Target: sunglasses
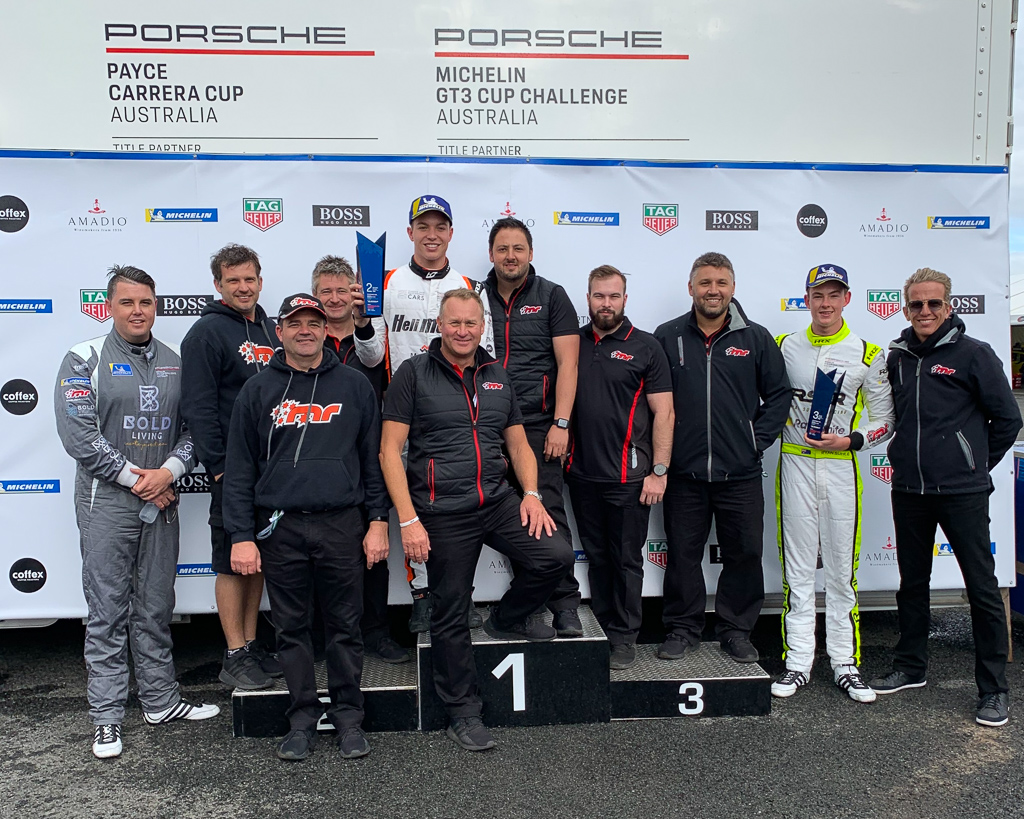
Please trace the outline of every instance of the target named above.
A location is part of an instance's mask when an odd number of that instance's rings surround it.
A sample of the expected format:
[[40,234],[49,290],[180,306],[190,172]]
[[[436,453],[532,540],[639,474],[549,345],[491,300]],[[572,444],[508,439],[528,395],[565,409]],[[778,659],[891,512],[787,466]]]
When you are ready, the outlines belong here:
[[926,304],[930,312],[937,313],[946,304],[945,300],[939,299],[930,299],[926,301],[916,300],[908,302],[907,307],[911,313],[920,313]]

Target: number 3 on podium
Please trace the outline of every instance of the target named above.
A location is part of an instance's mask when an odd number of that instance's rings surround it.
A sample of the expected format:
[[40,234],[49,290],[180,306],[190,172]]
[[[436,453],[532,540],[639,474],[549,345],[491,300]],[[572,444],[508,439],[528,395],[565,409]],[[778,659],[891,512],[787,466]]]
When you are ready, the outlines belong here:
[[701,714],[704,709],[704,688],[702,684],[697,682],[689,682],[680,684],[679,693],[682,699],[678,706],[679,711],[682,715],[695,716]]

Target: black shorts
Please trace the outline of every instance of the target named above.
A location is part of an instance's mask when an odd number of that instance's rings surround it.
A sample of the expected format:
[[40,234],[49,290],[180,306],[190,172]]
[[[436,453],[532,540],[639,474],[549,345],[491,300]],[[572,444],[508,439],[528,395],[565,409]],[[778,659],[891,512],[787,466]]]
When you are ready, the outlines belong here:
[[211,478],[210,485],[211,497],[209,523],[211,530],[211,540],[212,550],[211,569],[218,574],[237,575],[231,568],[231,556],[232,546],[230,538],[223,528],[222,502],[223,498],[223,481],[216,481]]

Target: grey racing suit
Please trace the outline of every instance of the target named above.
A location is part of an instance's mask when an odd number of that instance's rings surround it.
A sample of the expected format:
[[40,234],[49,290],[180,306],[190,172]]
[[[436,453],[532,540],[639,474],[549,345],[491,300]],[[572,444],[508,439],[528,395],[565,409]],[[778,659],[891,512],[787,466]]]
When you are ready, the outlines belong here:
[[75,500],[83,567],[83,587],[88,607],[84,652],[88,675],[88,696],[92,721],[96,725],[122,723],[128,694],[127,649],[130,640],[140,701],[145,712],[162,711],[180,700],[172,657],[171,620],[178,549],[178,525],[175,508],[159,514],[153,524],[145,524],[138,515],[146,504],[129,490],[139,478],[130,470],[166,467],[178,480],[195,466],[192,441],[179,413],[181,369],[179,353],[153,338],[144,348],[129,343],[113,330],[107,335],[74,346],[63,359],[55,386],[54,405],[58,433],[65,449],[76,461]]

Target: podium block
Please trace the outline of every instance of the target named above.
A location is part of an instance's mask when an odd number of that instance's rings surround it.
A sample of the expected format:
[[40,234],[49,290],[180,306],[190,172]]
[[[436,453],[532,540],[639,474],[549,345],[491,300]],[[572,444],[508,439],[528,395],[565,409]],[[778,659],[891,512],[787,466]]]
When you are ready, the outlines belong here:
[[614,720],[657,718],[742,716],[768,715],[771,709],[771,677],[756,663],[738,663],[723,651],[717,643],[704,642],[696,652],[676,661],[661,660],[656,655],[657,645],[637,645],[637,663],[629,669],[611,671],[611,715]]
[[[418,725],[415,663],[389,664],[375,657],[365,657],[361,686],[364,696],[364,730],[374,732],[416,730]],[[276,679],[274,687],[260,691],[244,691],[236,689],[232,696],[233,733],[235,737],[259,737],[282,736],[290,729],[286,713],[291,701],[284,679]],[[315,667],[318,691],[323,702],[328,703],[326,666],[321,661]],[[334,730],[325,716],[318,725],[318,730],[325,731]]]
[[[609,676],[609,649],[607,639],[588,606],[581,606],[578,611],[585,632],[582,638],[558,639],[545,643],[531,643],[524,640],[495,640],[481,628],[471,632],[479,686],[484,702],[484,719],[488,726],[523,726],[606,722],[610,719]],[[444,709],[435,691],[433,682],[430,633],[420,635],[417,650],[419,673],[419,728],[425,731],[442,729],[448,724]],[[550,625],[551,615],[545,611],[544,615]]]

